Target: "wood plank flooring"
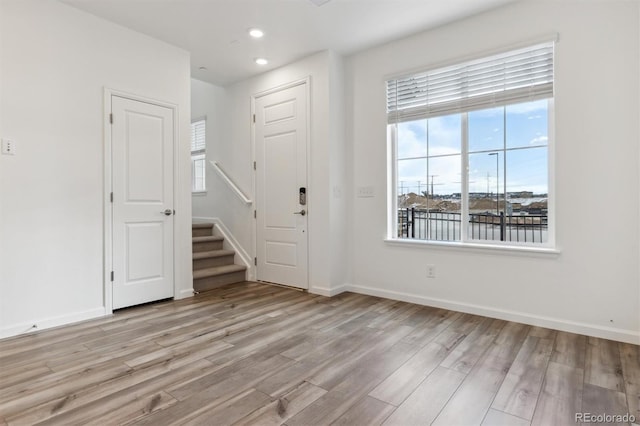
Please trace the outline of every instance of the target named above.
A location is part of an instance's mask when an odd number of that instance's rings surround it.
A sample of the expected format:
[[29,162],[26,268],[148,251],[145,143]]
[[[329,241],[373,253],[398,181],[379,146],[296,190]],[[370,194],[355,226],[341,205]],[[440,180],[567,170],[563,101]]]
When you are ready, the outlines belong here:
[[190,299],[162,302],[118,311],[114,316],[0,341],[0,425],[282,425],[555,425],[576,425],[575,413],[634,415],[640,422],[640,347],[462,313],[350,293],[328,298],[284,288],[247,282],[206,292]]

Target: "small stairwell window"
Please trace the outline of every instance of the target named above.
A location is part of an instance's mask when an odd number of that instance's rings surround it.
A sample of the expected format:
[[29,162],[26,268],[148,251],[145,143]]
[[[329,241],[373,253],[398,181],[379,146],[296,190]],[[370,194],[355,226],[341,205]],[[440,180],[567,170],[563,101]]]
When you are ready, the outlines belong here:
[[192,193],[201,193],[206,191],[206,181],[205,177],[206,163],[206,119],[199,119],[191,123],[191,151],[192,173]]

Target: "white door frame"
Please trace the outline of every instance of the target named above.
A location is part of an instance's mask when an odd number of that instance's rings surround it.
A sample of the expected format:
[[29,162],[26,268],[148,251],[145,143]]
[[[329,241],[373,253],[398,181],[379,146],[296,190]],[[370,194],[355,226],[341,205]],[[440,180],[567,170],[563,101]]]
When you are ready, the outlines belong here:
[[[311,169],[310,164],[311,128],[312,124],[311,119],[311,76],[307,77],[287,83],[256,93],[251,96],[251,113],[250,117],[251,129],[251,142],[252,164],[256,161],[255,123],[253,121],[256,111],[255,107],[257,99],[277,92],[304,84],[306,88],[306,119],[307,127],[306,132],[307,154],[306,158],[307,176],[307,188],[310,188],[310,173]],[[307,220],[307,271],[306,271],[308,287],[306,290],[311,287],[310,278],[310,264],[309,260],[311,256],[312,227],[308,218]],[[254,259],[257,255],[257,222],[255,216],[252,222],[252,229],[253,251]],[[254,209],[257,208],[257,171],[252,167],[253,172],[252,187],[253,198],[255,202]],[[307,203],[312,208],[313,191],[312,187],[308,194]],[[249,273],[257,280],[258,274],[256,262],[254,262],[253,271]]]
[[[104,245],[103,262],[104,266],[103,281],[105,315],[113,314],[113,291],[111,279],[111,273],[113,265],[113,220],[112,203],[110,197],[112,190],[112,126],[110,122],[110,116],[112,108],[112,97],[115,96],[171,109],[173,113],[173,188],[173,204],[175,209],[176,195],[178,186],[177,177],[178,163],[177,165],[179,140],[178,117],[178,105],[104,87],[104,109],[103,113],[104,119],[104,192],[103,196],[104,210]],[[173,296],[175,299],[178,293],[176,278],[176,253],[175,249],[176,237],[176,227],[174,223],[173,232],[173,249],[172,258],[174,267],[173,272]]]

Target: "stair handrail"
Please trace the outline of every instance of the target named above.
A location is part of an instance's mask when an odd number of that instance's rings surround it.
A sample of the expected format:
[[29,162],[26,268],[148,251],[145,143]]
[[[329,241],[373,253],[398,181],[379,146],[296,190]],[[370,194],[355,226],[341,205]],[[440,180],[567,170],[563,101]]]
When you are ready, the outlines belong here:
[[212,160],[210,162],[214,169],[219,175],[223,180],[242,201],[247,204],[252,204],[252,200],[244,194],[244,193],[232,179],[221,167],[218,162]]

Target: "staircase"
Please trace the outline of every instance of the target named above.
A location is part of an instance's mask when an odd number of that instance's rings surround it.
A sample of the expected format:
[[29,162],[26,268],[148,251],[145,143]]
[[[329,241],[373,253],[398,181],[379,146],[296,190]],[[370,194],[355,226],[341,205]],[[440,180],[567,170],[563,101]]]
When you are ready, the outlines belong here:
[[213,289],[227,284],[246,281],[246,266],[234,264],[235,251],[231,250],[227,250],[223,249],[224,237],[214,235],[213,229],[215,224],[209,223],[192,224],[193,277],[193,286],[195,291],[199,292]]

